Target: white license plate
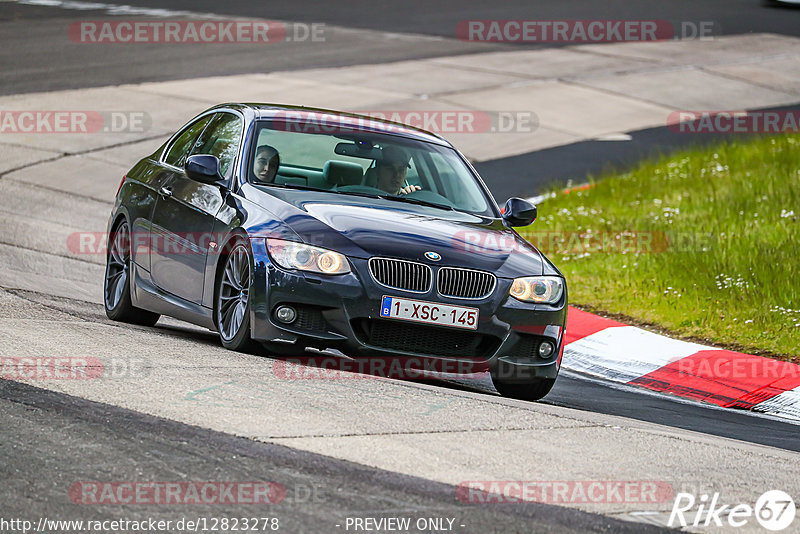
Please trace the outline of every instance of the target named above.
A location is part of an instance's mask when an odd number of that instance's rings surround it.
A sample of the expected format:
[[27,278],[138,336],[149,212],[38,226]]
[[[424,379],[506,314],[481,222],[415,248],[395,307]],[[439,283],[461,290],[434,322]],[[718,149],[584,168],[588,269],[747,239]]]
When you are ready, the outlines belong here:
[[381,317],[391,318],[416,322],[468,329],[477,329],[479,310],[474,308],[458,306],[387,296],[383,296],[380,313]]

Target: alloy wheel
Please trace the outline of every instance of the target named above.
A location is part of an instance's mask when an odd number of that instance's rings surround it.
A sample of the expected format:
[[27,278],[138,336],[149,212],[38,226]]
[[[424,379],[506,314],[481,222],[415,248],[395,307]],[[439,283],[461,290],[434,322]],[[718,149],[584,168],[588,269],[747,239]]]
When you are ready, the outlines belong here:
[[250,270],[249,257],[246,247],[242,245],[237,245],[227,258],[220,285],[217,306],[217,320],[221,336],[226,340],[230,340],[238,333],[247,313],[250,279]]
[[121,223],[115,232],[108,255],[104,293],[106,308],[112,310],[116,308],[122,298],[128,279],[130,256],[130,233],[127,223]]

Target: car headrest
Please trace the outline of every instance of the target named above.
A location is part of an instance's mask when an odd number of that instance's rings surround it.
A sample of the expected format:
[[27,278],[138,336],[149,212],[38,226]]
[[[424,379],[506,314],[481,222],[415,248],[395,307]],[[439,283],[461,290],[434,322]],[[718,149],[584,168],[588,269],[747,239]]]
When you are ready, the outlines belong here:
[[363,175],[363,170],[361,166],[356,163],[332,160],[328,160],[323,167],[323,177],[326,182],[332,186],[355,185],[360,185]]
[[365,174],[364,177],[363,185],[371,187],[377,187],[377,170],[373,167],[368,169]]

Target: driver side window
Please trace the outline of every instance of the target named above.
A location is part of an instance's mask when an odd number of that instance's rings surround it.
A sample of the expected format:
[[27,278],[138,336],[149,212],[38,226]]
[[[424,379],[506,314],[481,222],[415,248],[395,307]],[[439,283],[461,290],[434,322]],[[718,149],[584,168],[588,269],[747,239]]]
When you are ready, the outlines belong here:
[[207,115],[194,123],[175,139],[166,156],[163,162],[182,169],[189,154],[193,146],[195,141],[211,120],[212,115]]

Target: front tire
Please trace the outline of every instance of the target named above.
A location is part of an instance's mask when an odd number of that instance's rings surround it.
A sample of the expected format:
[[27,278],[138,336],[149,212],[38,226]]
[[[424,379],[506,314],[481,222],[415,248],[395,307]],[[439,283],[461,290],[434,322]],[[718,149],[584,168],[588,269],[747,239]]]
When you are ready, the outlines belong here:
[[145,326],[154,326],[161,315],[137,308],[132,305],[130,289],[131,282],[129,278],[131,261],[130,246],[130,231],[127,221],[123,220],[110,235],[107,250],[107,263],[104,282],[104,305],[107,316],[110,320]]
[[227,349],[244,352],[252,352],[256,345],[250,337],[250,308],[249,293],[251,278],[250,252],[243,239],[237,239],[230,248],[229,252],[224,259],[224,265],[218,276],[215,311],[216,315],[216,322],[222,345]]
[[504,382],[493,379],[495,387],[502,396],[529,401],[537,401],[545,397],[551,390],[555,383],[555,379],[540,379],[530,382]]

